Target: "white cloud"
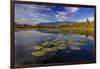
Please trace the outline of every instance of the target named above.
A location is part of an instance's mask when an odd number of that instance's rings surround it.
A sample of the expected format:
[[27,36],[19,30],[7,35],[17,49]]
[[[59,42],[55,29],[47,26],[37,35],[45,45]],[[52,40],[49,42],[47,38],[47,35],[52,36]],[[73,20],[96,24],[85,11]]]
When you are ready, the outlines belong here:
[[61,11],[56,14],[58,15],[55,15],[58,20],[58,21],[62,21],[71,20],[72,17],[73,19],[75,12],[76,12],[80,9],[77,7],[64,7],[65,11]]
[[81,20],[76,20],[79,22],[86,22],[87,19],[79,19]]
[[67,14],[66,12],[58,12],[56,16],[55,14],[57,20],[60,21],[66,21],[68,19]]
[[[52,22],[57,21],[66,21],[71,20],[79,9],[78,7],[64,7],[64,11],[59,11],[55,12],[57,11],[53,12],[55,11],[50,7],[55,7],[53,6],[49,7],[51,6],[38,5],[28,4],[30,5],[24,4],[16,4],[15,15],[16,17],[16,21],[20,23],[20,22],[24,23],[37,24],[35,23],[45,22],[49,22],[54,21]],[[90,19],[92,19],[91,17]]]
[[65,10],[68,11],[68,10],[73,13],[77,12],[79,9],[78,7],[65,7]]
[[26,23],[34,24],[42,21],[47,22],[48,22],[47,18],[49,18],[49,15],[44,14],[46,13],[42,14],[44,13],[41,14],[41,11],[46,11],[50,13],[51,11],[52,13],[52,9],[47,6],[39,5],[34,5],[28,4],[30,5],[22,4],[16,4],[15,13],[16,18],[15,16],[16,20],[16,22],[23,23],[21,24],[25,23],[28,24]]
[[89,17],[88,20],[90,21],[94,21],[94,17]]
[[89,21],[94,21],[94,17],[89,17],[87,18],[78,20],[78,22],[86,22],[88,18]]

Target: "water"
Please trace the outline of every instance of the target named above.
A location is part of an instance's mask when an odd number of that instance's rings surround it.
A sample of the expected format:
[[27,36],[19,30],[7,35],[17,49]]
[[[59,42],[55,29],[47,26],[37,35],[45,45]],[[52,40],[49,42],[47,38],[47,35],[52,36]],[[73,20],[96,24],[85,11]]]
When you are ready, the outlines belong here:
[[[22,65],[35,64],[56,63],[71,62],[76,62],[87,61],[91,62],[93,61],[95,57],[93,53],[94,47],[94,38],[92,36],[88,36],[88,37],[84,35],[80,34],[69,33],[55,32],[51,32],[47,31],[49,32],[30,30],[31,31],[27,30],[29,31],[19,31],[15,32],[15,64]],[[33,56],[32,57],[33,46],[39,45],[40,44],[44,41],[48,41],[50,42],[54,40],[55,40],[59,41],[64,40],[66,43],[68,38],[70,41],[70,39],[77,43],[77,42],[79,43],[80,42],[84,44],[82,44],[76,45],[81,49],[77,50],[69,49],[70,48],[62,50],[50,54],[50,55],[39,58],[37,58]],[[65,45],[69,47],[71,46],[67,45]]]

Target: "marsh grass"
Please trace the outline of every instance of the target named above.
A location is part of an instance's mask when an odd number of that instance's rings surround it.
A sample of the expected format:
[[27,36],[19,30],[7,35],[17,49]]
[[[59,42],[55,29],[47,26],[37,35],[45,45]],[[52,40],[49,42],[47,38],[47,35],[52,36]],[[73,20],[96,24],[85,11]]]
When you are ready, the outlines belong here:
[[14,28],[15,31],[26,30],[33,30],[42,31],[46,31],[53,32],[51,31],[60,32],[62,33],[65,34],[68,32],[71,32],[81,34],[85,34],[83,35],[89,36],[90,35],[94,37],[95,36],[94,33],[94,22],[95,21],[91,22],[87,20],[86,22],[75,23],[71,24],[69,24],[71,23],[62,25],[52,26],[54,25],[51,26],[47,25],[49,26],[45,26],[31,25],[20,25],[15,23],[15,30]]

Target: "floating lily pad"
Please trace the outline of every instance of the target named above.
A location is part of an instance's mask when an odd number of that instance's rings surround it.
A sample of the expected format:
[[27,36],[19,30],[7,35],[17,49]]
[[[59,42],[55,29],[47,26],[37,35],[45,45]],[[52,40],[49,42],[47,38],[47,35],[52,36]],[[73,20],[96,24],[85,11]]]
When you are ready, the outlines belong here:
[[72,41],[68,41],[67,44],[76,44]]
[[56,43],[60,44],[65,43],[64,40],[61,40]]
[[33,46],[33,49],[38,50],[44,48],[41,46]]
[[46,48],[42,49],[45,50],[47,52],[56,52],[57,51],[57,47],[54,47],[50,48]]
[[72,38],[67,38],[68,41],[72,41],[74,39]]
[[44,51],[33,51],[32,53],[32,57],[33,56],[37,57],[44,56],[46,52]]
[[60,50],[66,49],[66,46],[63,46],[61,45],[56,47]]
[[73,50],[79,50],[81,49],[77,46],[71,46],[70,49]]
[[84,43],[76,42],[75,45],[85,45],[86,46],[88,44]]
[[54,52],[58,51],[58,48],[56,47],[54,47],[52,48]]
[[51,48],[46,48],[42,49],[45,50],[47,52],[52,52],[54,50]]
[[57,46],[60,44],[56,42],[55,41],[54,45]]
[[47,41],[45,41],[41,44],[44,46],[50,45],[49,44],[49,42]]

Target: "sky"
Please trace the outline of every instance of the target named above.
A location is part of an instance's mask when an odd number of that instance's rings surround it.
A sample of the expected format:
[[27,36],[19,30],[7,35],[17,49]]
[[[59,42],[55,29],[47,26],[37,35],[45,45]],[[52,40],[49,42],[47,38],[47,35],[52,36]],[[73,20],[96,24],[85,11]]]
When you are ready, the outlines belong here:
[[91,21],[95,20],[94,19],[94,8],[79,7],[75,7],[61,6],[62,5],[56,6],[41,5],[29,4],[15,4],[15,21],[16,23],[25,24],[35,25],[36,24],[46,22],[44,23],[48,22],[46,23],[51,22],[63,22],[68,21],[79,22],[83,22],[87,20],[88,19]]

